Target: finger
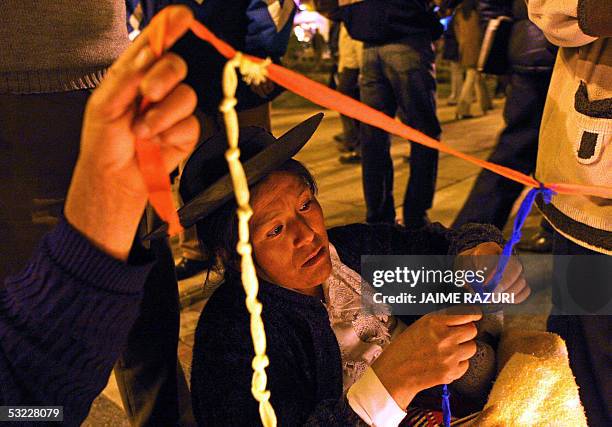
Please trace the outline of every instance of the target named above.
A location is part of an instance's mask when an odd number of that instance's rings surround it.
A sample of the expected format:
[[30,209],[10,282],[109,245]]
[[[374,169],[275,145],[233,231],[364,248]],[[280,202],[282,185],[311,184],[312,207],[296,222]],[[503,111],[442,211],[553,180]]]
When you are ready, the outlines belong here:
[[513,283],[509,285],[506,289],[498,291],[497,290],[494,292],[499,293],[503,292],[506,293],[511,293],[518,294],[523,288],[528,287],[526,280],[523,276],[519,276],[519,278]]
[[506,289],[519,279],[523,272],[523,267],[521,263],[513,257],[510,260],[502,276],[502,278],[495,289],[496,290],[504,291]]
[[131,63],[114,63],[108,70],[103,81],[92,94],[88,102],[88,111],[98,116],[100,120],[108,121],[112,121],[122,116],[127,111],[134,108],[134,103],[137,98],[139,85],[146,72],[155,61],[155,58],[152,51],[147,47],[141,51],[139,56]]
[[185,84],[181,84],[174,89],[162,102],[155,104],[145,113],[137,118],[134,123],[132,128],[137,138],[146,139],[165,131],[170,128],[176,123],[188,117],[194,112],[197,102],[197,97],[192,88]]
[[457,368],[447,381],[447,383],[450,383],[460,378],[466,373],[469,368],[469,361],[467,360],[463,360],[458,363]]
[[164,98],[176,85],[186,77],[187,73],[187,63],[179,56],[173,53],[167,53],[150,68],[140,83],[140,94],[151,102],[158,102]]
[[531,292],[531,288],[529,286],[525,286],[517,295],[515,292],[514,299],[514,303],[518,304],[523,302],[530,296]]
[[479,307],[475,306],[470,306],[463,305],[459,306],[454,306],[447,309],[441,311],[441,318],[444,324],[448,326],[456,326],[480,320],[482,317],[482,311]]
[[[132,106],[137,97],[139,84],[146,72],[156,61],[155,54],[149,45],[151,33],[159,30],[159,25],[153,25],[155,18],[149,27],[137,38],[109,69],[102,83],[92,95],[90,99],[91,109],[100,114],[101,118],[112,120],[124,114],[126,110]],[[164,43],[165,47],[171,46],[180,36],[186,32],[193,19],[193,15],[188,8],[181,6],[170,6],[165,14],[167,21]]]
[[448,330],[449,337],[453,342],[458,343],[464,343],[474,339],[477,335],[478,331],[476,326],[474,322],[471,322],[464,325],[454,326],[449,327]]
[[199,138],[200,132],[200,124],[196,117],[192,115],[178,123],[166,131],[159,135],[161,142],[161,152],[166,166],[166,170],[170,172],[183,160],[189,156],[193,150]]
[[473,357],[476,353],[477,349],[477,345],[475,341],[471,340],[472,341],[465,342],[458,345],[458,348],[455,354],[457,358],[457,360],[462,361],[466,361]]

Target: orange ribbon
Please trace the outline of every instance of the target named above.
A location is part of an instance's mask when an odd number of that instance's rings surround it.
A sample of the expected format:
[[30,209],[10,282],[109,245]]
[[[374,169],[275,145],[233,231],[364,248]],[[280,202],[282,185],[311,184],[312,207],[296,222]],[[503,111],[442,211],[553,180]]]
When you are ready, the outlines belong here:
[[[529,187],[536,188],[542,184],[534,178],[515,170],[468,155],[428,136],[419,131],[408,126],[383,113],[317,82],[311,80],[300,74],[275,64],[269,64],[268,69],[268,77],[274,82],[320,106],[334,110],[365,123],[382,129],[390,133],[423,145],[455,156]],[[541,183],[546,187],[557,193],[588,195],[612,199],[612,187],[592,186],[564,183]],[[222,40],[217,37],[200,22],[194,21],[190,28],[195,35],[211,44],[226,58],[231,58],[236,54],[236,50]],[[262,62],[261,58],[244,55],[256,62]]]
[[[428,136],[404,124],[385,114],[347,96],[339,93],[322,84],[313,81],[297,73],[275,64],[270,64],[267,69],[269,78],[281,86],[323,107],[334,110],[365,123],[376,127],[403,138],[460,158],[488,170],[529,187],[537,188],[542,185],[557,193],[595,196],[612,200],[612,187],[593,186],[565,183],[540,183],[534,178],[515,170],[468,155]],[[162,219],[168,222],[170,236],[182,231],[177,214],[173,206],[169,180],[165,174],[159,146],[148,141],[139,140],[136,144],[136,150],[141,170],[149,191],[149,200]],[[226,58],[233,58],[237,51],[231,46],[217,37],[200,22],[194,20],[189,28],[196,36],[209,43]],[[162,52],[167,22],[164,9],[153,19],[150,41],[152,50],[159,56]],[[253,62],[262,62],[261,58],[244,55]],[[147,108],[148,102],[144,99],[141,106],[141,112]]]
[[[168,223],[168,232],[171,237],[183,231],[172,197],[169,175],[165,172],[165,168],[159,144],[147,139],[137,139],[135,145],[137,161],[149,194],[149,201],[161,219]],[[150,46],[155,56],[159,57],[163,54],[167,22],[167,17],[165,9],[152,20],[151,24],[154,28],[150,37]],[[149,99],[143,98],[141,102],[139,110],[142,115],[150,105]]]

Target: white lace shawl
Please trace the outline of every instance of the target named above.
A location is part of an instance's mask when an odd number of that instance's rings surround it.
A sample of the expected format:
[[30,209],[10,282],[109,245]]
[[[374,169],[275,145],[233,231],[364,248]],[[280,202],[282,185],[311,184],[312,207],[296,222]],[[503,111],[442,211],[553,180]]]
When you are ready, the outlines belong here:
[[[389,314],[389,310],[380,314],[369,314],[363,308],[361,300],[362,292],[373,292],[373,288],[361,278],[359,274],[341,262],[334,246],[330,243],[329,247],[332,265],[332,272],[328,279],[322,284],[325,297],[325,306],[328,312],[330,323],[339,344],[342,360],[344,392],[361,377],[367,367],[371,365],[389,343],[393,337],[405,329],[405,325]],[[377,312],[381,311],[377,304]]]

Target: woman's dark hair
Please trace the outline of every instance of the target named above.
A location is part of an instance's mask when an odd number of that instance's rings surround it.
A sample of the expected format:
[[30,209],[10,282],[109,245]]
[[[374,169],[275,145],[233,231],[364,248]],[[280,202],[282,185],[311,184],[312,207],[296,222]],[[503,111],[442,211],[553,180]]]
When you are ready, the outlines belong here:
[[[208,264],[207,267],[212,268],[220,267],[218,262],[219,260],[224,268],[229,268],[236,269],[239,264],[239,256],[236,251],[236,245],[238,241],[238,223],[236,211],[237,207],[235,198],[232,199],[216,210],[211,214],[196,224],[197,234],[204,254]],[[302,163],[293,159],[290,159],[278,168],[271,172],[286,172],[302,178],[309,187],[313,194],[317,194],[317,188],[316,183],[312,175]]]

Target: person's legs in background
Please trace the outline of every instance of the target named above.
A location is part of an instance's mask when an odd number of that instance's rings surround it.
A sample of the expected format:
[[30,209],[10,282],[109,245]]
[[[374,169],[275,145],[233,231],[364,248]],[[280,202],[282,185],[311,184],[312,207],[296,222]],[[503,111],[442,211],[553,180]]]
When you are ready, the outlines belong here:
[[[195,425],[191,408],[191,401],[184,373],[177,355],[180,324],[180,307],[172,254],[166,238],[150,242],[150,247],[157,261],[150,273],[145,285],[140,314],[128,336],[128,345],[118,359],[114,371],[124,408],[132,426],[167,426],[172,425],[191,426]],[[149,206],[139,229],[139,235],[146,235],[160,225],[160,221]]]
[[[360,123],[354,119],[344,115],[340,115],[344,137],[343,146],[348,152],[348,154],[340,156],[340,161],[346,163],[359,163],[361,158],[360,154],[359,129]],[[359,68],[351,68],[345,67],[340,72],[337,90],[342,93],[355,99],[359,100]]]
[[555,276],[553,287],[553,310],[548,320],[547,329],[561,336],[566,342],[570,364],[579,388],[580,397],[586,413],[589,427],[602,427],[612,425],[612,358],[612,343],[609,338],[612,328],[612,316],[604,315],[573,315],[565,299],[569,295],[589,298],[589,292],[598,295],[602,293],[601,289],[609,289],[610,281],[611,257],[590,250],[574,243],[555,231],[553,237],[553,254],[559,256],[576,256],[572,263],[555,258],[554,262]]
[[74,166],[78,156],[83,114],[90,91],[84,90],[70,92],[28,95],[0,94],[0,172],[3,182],[0,191],[0,280],[21,270],[38,244],[42,236],[52,228],[61,213]]
[[[361,123],[360,128],[360,135],[362,162],[362,175],[363,187],[366,205],[366,223],[376,223],[380,222],[395,223],[395,210],[393,196],[393,165],[390,154],[390,139],[387,133],[375,127]],[[395,116],[397,107],[394,94],[390,83],[383,74],[383,64],[378,52],[382,47],[364,45],[362,72],[360,82],[360,95],[363,103],[392,117]]]
[[455,61],[450,61],[450,75],[451,91],[447,101],[447,105],[456,105],[459,99],[463,84],[463,73],[464,71],[459,62]]
[[[341,24],[338,39],[338,58],[339,80],[337,90],[346,95],[358,100],[360,99],[359,86],[359,78],[363,52],[363,43],[351,38],[344,24]],[[359,130],[359,122],[347,116],[341,115],[340,116],[342,122],[344,138],[341,151],[348,151],[348,153],[341,155],[339,159],[341,163],[359,163],[361,159],[360,151]]]
[[476,98],[477,102],[481,109],[484,115],[488,110],[492,109],[492,103],[486,83],[485,76],[477,70],[476,74],[475,85]]
[[457,102],[456,117],[457,119],[461,119],[469,117],[472,117],[471,112],[471,105],[473,100],[475,83],[476,83],[477,71],[473,68],[467,68],[464,81],[461,90],[459,98]]
[[[488,161],[530,174],[535,170],[539,130],[550,77],[550,73],[536,74],[524,74],[512,73],[510,88],[504,111],[505,127],[500,135],[498,143]],[[503,230],[513,206],[523,189],[523,185],[486,170],[482,169],[464,205],[454,222],[453,228],[471,222],[492,224]]]
[[[436,86],[434,66],[435,55],[431,41],[426,37],[420,38],[414,37],[406,41],[386,45],[381,48],[384,73],[391,85],[399,108],[399,118],[406,124],[436,139],[440,138],[441,130],[436,114],[436,105],[435,96]],[[427,223],[427,210],[432,206],[437,173],[438,151],[411,142],[410,175],[403,203],[403,222],[406,227],[419,228]]]

